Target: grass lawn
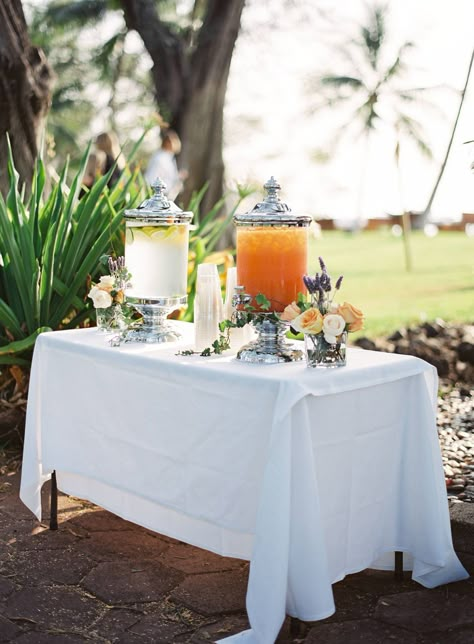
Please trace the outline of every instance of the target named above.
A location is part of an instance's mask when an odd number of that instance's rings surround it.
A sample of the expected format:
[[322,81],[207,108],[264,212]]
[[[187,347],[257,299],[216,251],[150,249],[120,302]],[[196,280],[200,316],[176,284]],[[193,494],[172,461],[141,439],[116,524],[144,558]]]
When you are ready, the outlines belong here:
[[310,242],[310,266],[312,272],[319,270],[317,258],[320,254],[327,264],[329,273],[334,279],[343,273],[344,279],[338,301],[347,300],[362,309],[367,317],[364,332],[351,336],[364,335],[374,337],[387,334],[404,325],[440,318],[452,322],[474,322],[474,240],[462,233],[452,232],[439,233],[435,238],[428,238],[420,232],[412,232],[413,269],[410,274],[405,270],[402,240],[391,235],[389,231],[350,233],[336,231],[323,233],[321,238]]

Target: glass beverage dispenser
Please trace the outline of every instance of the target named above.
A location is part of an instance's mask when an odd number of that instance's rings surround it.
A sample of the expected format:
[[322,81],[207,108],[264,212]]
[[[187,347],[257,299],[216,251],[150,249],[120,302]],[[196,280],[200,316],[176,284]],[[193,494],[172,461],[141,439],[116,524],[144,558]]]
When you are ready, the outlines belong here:
[[187,302],[187,281],[189,234],[189,226],[193,213],[183,211],[166,197],[166,184],[158,178],[152,186],[154,194],[135,209],[125,211],[126,230],[125,253],[126,265],[132,276],[132,286],[126,290],[126,301],[139,311],[143,316],[143,322],[137,325],[128,332],[126,341],[150,342],[159,343],[173,341],[181,337],[166,317],[171,311]]
[[284,335],[288,327],[286,323],[276,320],[272,313],[283,311],[286,306],[297,299],[298,293],[305,291],[303,277],[307,272],[308,240],[308,231],[312,218],[308,215],[298,215],[293,213],[287,204],[283,203],[278,196],[280,185],[273,177],[263,186],[267,193],[263,202],[257,204],[249,213],[234,215],[237,243],[237,281],[243,288],[245,295],[239,295],[241,302],[250,301],[256,307],[255,296],[261,293],[270,301],[271,306],[269,315],[259,314],[260,321],[254,322],[259,334],[257,340],[241,348],[236,357],[242,361],[270,363],[294,361],[303,359],[303,352],[295,349],[285,341]]

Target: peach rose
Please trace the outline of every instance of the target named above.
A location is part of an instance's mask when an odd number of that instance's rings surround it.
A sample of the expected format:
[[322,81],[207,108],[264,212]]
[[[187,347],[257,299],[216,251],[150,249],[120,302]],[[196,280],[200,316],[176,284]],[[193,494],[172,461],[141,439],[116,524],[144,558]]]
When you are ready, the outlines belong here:
[[294,319],[301,313],[301,310],[296,303],[297,302],[293,302],[286,307],[280,317],[282,320],[291,322]]
[[292,320],[291,325],[295,330],[308,334],[316,334],[322,331],[323,317],[317,308],[310,308],[302,313]]
[[348,330],[352,332],[358,331],[362,329],[364,324],[364,317],[363,312],[349,303],[345,302],[339,306],[338,314],[341,315],[349,326]]
[[323,323],[323,330],[325,339],[328,343],[333,344],[337,343],[337,338],[345,329],[346,323],[344,319],[341,315],[332,313],[324,316]]

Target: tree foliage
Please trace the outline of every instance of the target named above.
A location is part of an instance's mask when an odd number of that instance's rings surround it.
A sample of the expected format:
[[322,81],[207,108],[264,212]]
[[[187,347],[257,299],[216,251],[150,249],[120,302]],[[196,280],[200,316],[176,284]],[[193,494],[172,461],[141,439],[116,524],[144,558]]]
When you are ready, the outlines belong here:
[[[222,155],[223,137],[223,112],[227,80],[234,46],[240,27],[240,19],[245,0],[198,0],[188,3],[180,0],[51,0],[43,8],[33,12],[32,29],[38,42],[44,43],[54,66],[61,66],[61,80],[56,91],[51,120],[51,131],[72,145],[82,128],[82,123],[73,124],[69,132],[63,131],[65,118],[59,119],[61,110],[74,109],[73,102],[82,106],[81,117],[83,122],[94,107],[94,94],[87,96],[87,87],[109,93],[109,124],[112,129],[123,131],[120,115],[122,97],[130,102],[131,95],[136,105],[148,103],[149,109],[145,118],[152,116],[151,86],[155,97],[154,110],[159,112],[161,121],[165,121],[180,134],[183,144],[181,162],[189,171],[184,200],[186,201],[208,181],[208,189],[204,197],[204,206],[208,209],[222,197],[224,170]],[[132,31],[138,34],[145,50],[131,53],[124,44]],[[83,46],[86,35],[97,38],[97,47]]]

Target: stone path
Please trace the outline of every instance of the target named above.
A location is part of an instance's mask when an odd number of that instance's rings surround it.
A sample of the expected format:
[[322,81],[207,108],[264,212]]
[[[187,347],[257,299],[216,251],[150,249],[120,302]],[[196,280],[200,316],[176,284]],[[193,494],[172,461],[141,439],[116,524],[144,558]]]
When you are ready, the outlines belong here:
[[[18,499],[19,475],[4,466],[0,478],[0,641],[18,644],[74,644],[82,642],[129,644],[205,644],[248,627],[244,605],[249,564],[239,560],[224,558],[150,532],[78,499],[60,496],[60,531],[51,533],[45,525],[40,525]],[[317,623],[304,625],[298,634],[291,636],[288,621],[283,627],[278,640],[279,644],[383,644],[395,642],[406,644],[474,644],[474,584],[472,579],[429,591],[407,579],[396,583],[391,573],[367,571],[349,577],[333,586],[337,610],[331,618]],[[474,573],[474,504],[460,502],[451,508],[455,546],[465,567]]]

